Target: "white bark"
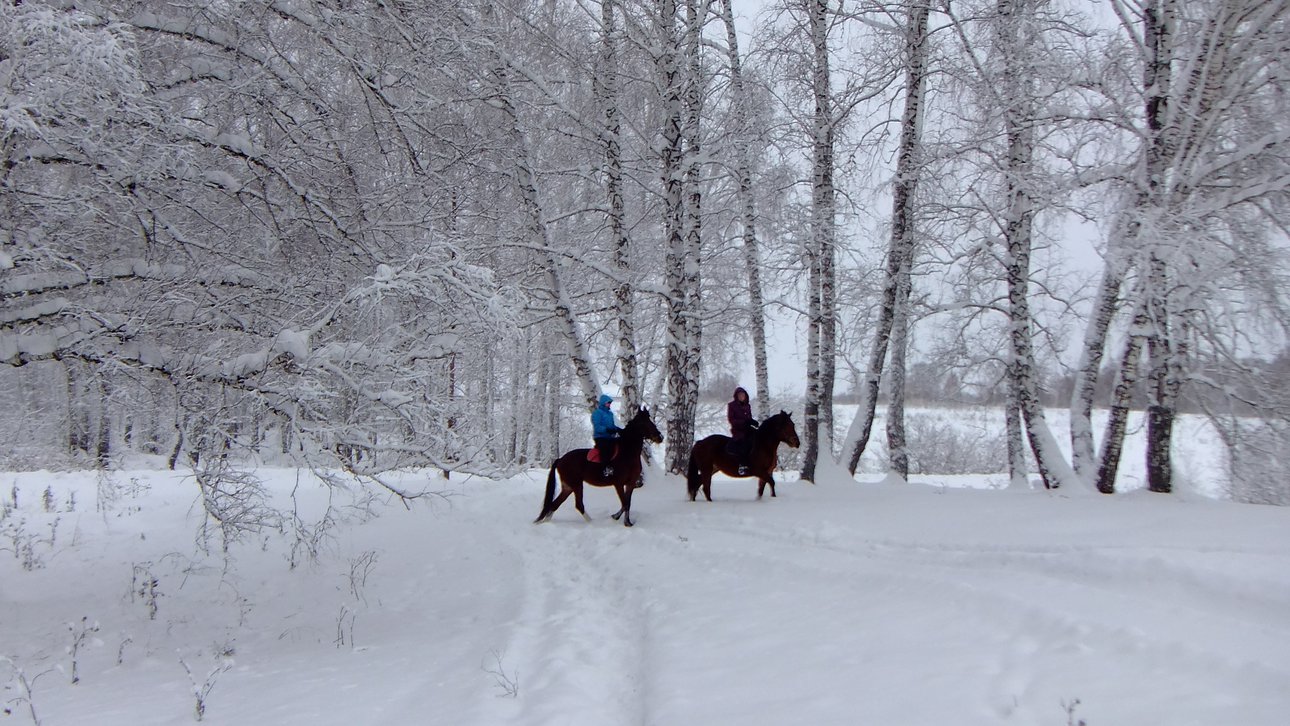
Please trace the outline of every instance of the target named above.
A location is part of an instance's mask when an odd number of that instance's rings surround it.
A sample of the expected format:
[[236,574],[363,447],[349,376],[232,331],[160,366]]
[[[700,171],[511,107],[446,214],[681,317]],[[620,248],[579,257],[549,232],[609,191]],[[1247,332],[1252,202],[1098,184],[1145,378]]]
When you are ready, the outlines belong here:
[[878,324],[875,328],[865,378],[861,386],[861,403],[849,429],[842,451],[849,457],[847,467],[853,475],[868,443],[874,421],[879,388],[894,322],[900,313],[907,315],[911,286],[910,276],[916,248],[915,210],[920,168],[919,154],[925,84],[928,67],[927,29],[929,10],[925,3],[911,2],[907,8],[904,86],[905,97],[893,192],[893,212],[891,238],[887,257],[882,301]]
[[814,482],[819,456],[832,457],[833,393],[836,366],[835,355],[835,203],[834,172],[835,116],[831,83],[829,37],[831,13],[827,0],[811,0],[809,6],[809,28],[812,51],[812,94],[814,105],[812,120],[812,183],[811,236],[809,248],[807,382],[804,416],[804,442],[802,479]]
[[721,0],[721,15],[726,28],[727,54],[731,80],[732,103],[734,107],[737,192],[742,230],[743,257],[748,281],[749,311],[749,325],[752,335],[753,354],[756,383],[757,418],[763,419],[770,415],[770,390],[764,303],[761,278],[761,268],[751,168],[752,136],[749,101],[745,87],[737,35],[733,19],[732,6],[733,0]]

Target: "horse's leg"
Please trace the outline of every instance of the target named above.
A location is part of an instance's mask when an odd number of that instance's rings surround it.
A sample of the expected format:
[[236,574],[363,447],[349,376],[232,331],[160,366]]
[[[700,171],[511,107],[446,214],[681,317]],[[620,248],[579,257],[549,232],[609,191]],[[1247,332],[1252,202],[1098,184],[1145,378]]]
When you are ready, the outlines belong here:
[[623,493],[624,485],[618,484],[613,485],[620,502],[620,509],[611,517],[617,522],[622,517],[626,510],[625,506],[623,504]]
[[549,509],[545,512],[545,516],[538,521],[550,521],[553,517],[554,513],[569,496],[572,492],[568,485],[562,482],[561,492],[553,501]]
[[584,486],[582,481],[578,480],[573,487],[573,492],[575,499],[575,507],[582,515],[585,521],[590,522],[591,520],[584,509],[583,496]]
[[620,499],[621,508],[617,513],[613,515],[613,519],[617,521],[622,517],[625,526],[629,527],[633,526],[630,516],[630,504],[632,492],[634,489],[630,482],[626,485],[614,484],[617,493]]
[[759,482],[757,498],[758,500],[762,499],[765,489],[769,486],[771,497],[776,497],[775,488],[775,482],[772,475],[768,474],[764,476],[759,475]]

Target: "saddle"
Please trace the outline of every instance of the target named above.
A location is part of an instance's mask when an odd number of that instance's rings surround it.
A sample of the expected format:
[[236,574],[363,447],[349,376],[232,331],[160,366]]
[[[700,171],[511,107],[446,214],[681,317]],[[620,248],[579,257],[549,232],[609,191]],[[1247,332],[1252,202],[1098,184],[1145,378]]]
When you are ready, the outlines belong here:
[[[594,448],[589,449],[586,457],[587,461],[594,463],[602,463],[601,458],[600,449],[592,447]],[[618,449],[618,444],[613,444],[610,455],[610,461],[617,457]],[[606,464],[610,462],[602,462]]]

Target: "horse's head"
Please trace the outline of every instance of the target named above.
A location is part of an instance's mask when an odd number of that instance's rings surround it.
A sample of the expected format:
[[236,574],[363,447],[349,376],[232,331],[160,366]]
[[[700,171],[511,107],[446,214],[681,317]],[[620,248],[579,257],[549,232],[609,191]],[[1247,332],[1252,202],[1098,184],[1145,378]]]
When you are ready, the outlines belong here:
[[782,410],[777,414],[770,417],[760,426],[761,430],[770,432],[775,436],[777,441],[788,444],[792,448],[800,447],[800,441],[790,414]]
[[663,436],[652,420],[647,408],[641,407],[623,430],[640,437],[643,441],[647,440],[656,443],[663,443]]

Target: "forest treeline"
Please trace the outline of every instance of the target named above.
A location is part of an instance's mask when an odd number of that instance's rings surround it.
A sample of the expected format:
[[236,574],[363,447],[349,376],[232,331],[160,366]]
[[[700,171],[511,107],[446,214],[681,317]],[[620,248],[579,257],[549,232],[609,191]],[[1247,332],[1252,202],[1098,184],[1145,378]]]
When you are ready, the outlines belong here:
[[[1046,485],[1114,488],[1129,409],[1146,410],[1149,488],[1171,490],[1173,421],[1180,411],[1209,415],[1235,457],[1278,448],[1290,408],[1286,370],[1289,0],[773,0],[749,5],[731,0],[278,0],[184,4],[154,0],[0,1],[0,369],[9,431],[45,430],[44,455],[110,462],[119,449],[165,454],[172,466],[200,467],[266,441],[285,454],[370,477],[404,466],[499,475],[585,443],[585,414],[601,391],[613,390],[623,411],[648,404],[665,427],[664,467],[684,468],[700,394],[749,364],[759,417],[777,390],[801,391],[802,478],[812,480],[824,459],[854,469],[873,437],[882,436],[891,473],[909,475],[904,407],[913,401],[996,404],[1006,411],[1009,472],[1023,482],[1031,465]],[[769,364],[767,335],[787,325],[807,366],[803,381],[782,380]],[[1052,406],[1070,409],[1070,446],[1060,446],[1043,413]],[[1071,245],[1075,229],[1096,230],[1095,261]],[[835,403],[855,403],[854,422],[835,421]],[[1093,407],[1109,409],[1105,430],[1093,431]]]

